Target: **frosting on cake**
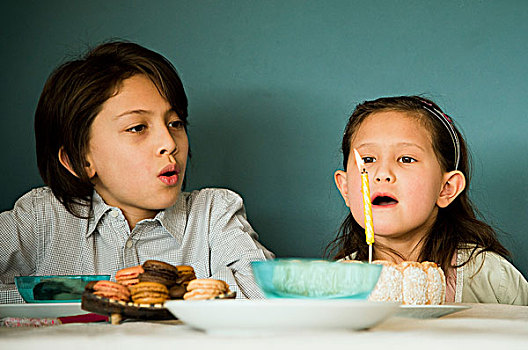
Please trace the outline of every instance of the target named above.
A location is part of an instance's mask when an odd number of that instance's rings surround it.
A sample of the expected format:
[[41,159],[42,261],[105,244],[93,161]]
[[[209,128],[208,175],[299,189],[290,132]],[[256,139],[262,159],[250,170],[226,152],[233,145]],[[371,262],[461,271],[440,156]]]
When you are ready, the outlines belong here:
[[405,261],[398,264],[386,261],[374,261],[373,263],[382,265],[383,267],[380,277],[376,286],[370,295],[368,300],[379,301],[393,301],[411,305],[436,305],[444,303],[446,286],[445,276],[441,268],[434,262],[425,262],[421,263],[417,262]]

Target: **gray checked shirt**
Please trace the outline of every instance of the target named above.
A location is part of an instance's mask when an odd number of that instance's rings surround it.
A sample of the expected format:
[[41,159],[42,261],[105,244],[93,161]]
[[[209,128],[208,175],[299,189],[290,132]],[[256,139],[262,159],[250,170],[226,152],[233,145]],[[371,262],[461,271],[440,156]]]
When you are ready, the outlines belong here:
[[78,218],[69,213],[46,186],[32,190],[19,199],[12,210],[0,213],[0,303],[12,303],[23,302],[14,285],[14,277],[20,275],[110,274],[113,278],[117,270],[140,264],[149,259],[161,260],[176,265],[189,265],[193,267],[198,278],[213,278],[226,281],[239,298],[261,298],[262,294],[254,280],[250,262],[274,258],[273,254],[259,243],[257,235],[248,222],[242,199],[238,194],[226,189],[206,189],[190,192],[183,192],[175,205],[158,213],[155,218],[141,221],[131,231],[121,209],[107,205],[95,191],[91,207],[83,207],[85,219]]

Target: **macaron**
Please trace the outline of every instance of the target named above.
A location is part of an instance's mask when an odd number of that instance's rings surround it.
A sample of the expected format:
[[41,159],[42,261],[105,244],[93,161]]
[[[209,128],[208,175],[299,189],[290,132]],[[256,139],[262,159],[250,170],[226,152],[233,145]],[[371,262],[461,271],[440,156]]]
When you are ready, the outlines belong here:
[[178,277],[176,280],[176,284],[181,284],[185,286],[192,280],[196,279],[196,276],[193,267],[188,265],[178,265],[176,267],[178,271]]
[[95,295],[111,299],[125,301],[129,301],[130,297],[130,292],[128,288],[118,283],[110,281],[103,280],[93,283],[91,282],[86,285],[85,290],[91,291]]
[[162,261],[154,260],[148,260],[143,263],[142,267],[144,272],[139,275],[139,282],[153,282],[160,283],[164,285],[169,288],[176,284],[176,281],[178,277],[178,270],[175,266]]
[[115,278],[117,282],[125,286],[128,286],[139,283],[139,275],[145,272],[141,265],[137,265],[139,266],[134,266],[122,269],[116,272]]
[[229,287],[227,283],[223,281],[215,279],[195,279],[190,281],[187,287],[188,292],[184,294],[183,298],[186,300],[196,300],[213,299],[221,294],[225,294],[230,292]]
[[182,299],[184,295],[187,291],[184,285],[176,284],[169,289],[169,295],[170,299]]
[[163,284],[155,282],[140,282],[137,284],[129,286],[131,297],[133,302],[139,304],[156,304],[163,303],[168,297],[168,291],[167,287]]

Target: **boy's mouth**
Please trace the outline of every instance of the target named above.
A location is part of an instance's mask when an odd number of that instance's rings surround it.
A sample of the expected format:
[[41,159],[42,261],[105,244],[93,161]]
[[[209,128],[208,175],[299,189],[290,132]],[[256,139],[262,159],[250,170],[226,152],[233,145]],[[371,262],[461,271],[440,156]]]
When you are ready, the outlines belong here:
[[381,193],[379,194],[375,194],[374,198],[372,200],[372,205],[377,206],[384,206],[384,207],[398,204],[398,200],[393,196],[389,194]]
[[179,171],[176,164],[169,164],[169,165],[162,169],[159,174],[158,176],[160,180],[164,183],[168,185],[174,185],[177,183],[178,179]]

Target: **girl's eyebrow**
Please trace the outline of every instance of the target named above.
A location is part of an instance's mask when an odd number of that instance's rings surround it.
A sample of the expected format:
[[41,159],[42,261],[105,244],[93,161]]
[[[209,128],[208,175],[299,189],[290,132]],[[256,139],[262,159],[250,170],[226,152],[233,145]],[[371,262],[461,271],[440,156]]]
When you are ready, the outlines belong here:
[[[425,152],[425,149],[421,146],[418,144],[410,142],[399,142],[392,145],[390,146],[405,147],[412,147],[417,148]],[[378,147],[379,145],[375,143],[368,142],[358,145],[356,148],[359,150],[363,148],[374,147]]]
[[407,142],[400,142],[402,143],[398,143],[397,146],[406,147],[414,147],[419,149],[423,151],[425,151],[425,149],[421,146],[419,144]]

